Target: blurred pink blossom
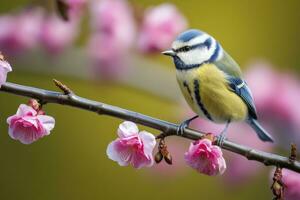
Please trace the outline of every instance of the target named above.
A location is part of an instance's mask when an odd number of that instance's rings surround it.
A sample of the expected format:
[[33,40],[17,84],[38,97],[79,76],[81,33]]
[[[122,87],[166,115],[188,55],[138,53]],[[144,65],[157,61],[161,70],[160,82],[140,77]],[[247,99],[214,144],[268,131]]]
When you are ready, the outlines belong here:
[[[271,125],[271,130],[279,139],[284,145],[293,142],[300,144],[300,136],[298,133],[300,126],[299,122],[300,120],[300,108],[298,105],[300,101],[300,83],[295,76],[287,72],[278,72],[273,69],[270,64],[263,62],[259,62],[251,65],[250,70],[246,74],[246,79],[249,85],[252,90],[260,119]],[[286,138],[285,132],[289,132],[290,136]]]
[[12,116],[10,116],[7,120],[8,125],[9,123],[9,134],[12,139],[17,140],[24,144],[30,144],[45,136],[50,134],[50,131],[54,128],[55,122],[54,118],[50,116],[39,114],[42,112],[37,112],[36,110],[31,107],[24,104],[21,104],[18,109],[16,114]]
[[190,142],[187,140],[182,140],[182,138],[178,137],[167,137],[166,140],[167,146],[170,153],[172,157],[172,167],[170,167],[170,165],[165,162],[159,162],[161,163],[154,165],[151,169],[153,173],[150,175],[154,177],[160,176],[158,177],[164,176],[164,178],[169,179],[176,178],[183,175],[187,172],[187,166],[184,157],[182,156],[184,151],[189,148]]
[[[282,181],[284,184],[284,191],[283,195],[285,200],[296,200],[300,199],[300,189],[299,191],[300,185],[300,174],[296,172],[286,169],[282,169]],[[273,178],[275,170],[271,170],[270,177],[270,182],[273,183]]]
[[132,11],[128,4],[126,0],[105,0],[97,1],[95,0],[91,2],[90,8],[91,12],[91,17],[92,35],[89,44],[89,53],[93,64],[99,68],[100,74],[104,78],[117,76],[121,74],[126,66],[126,58],[130,49],[133,45],[135,38],[136,29]]
[[71,18],[79,17],[82,13],[85,7],[88,0],[65,0],[65,1],[69,7],[69,13],[68,13]]
[[223,157],[223,154],[219,146],[214,145],[213,146],[211,141],[207,139],[203,139],[191,143],[188,152],[185,153],[185,159],[188,165],[195,169],[200,173],[202,173],[211,176],[219,175],[224,173],[226,169],[226,163]]
[[41,11],[39,8],[26,10],[17,15],[4,15],[0,16],[0,50],[7,54],[16,54],[21,53],[26,50],[35,47],[37,44],[37,39],[39,34],[40,28],[42,21],[42,10]]
[[[232,185],[233,183],[237,184],[246,183],[253,177],[263,169],[263,165],[257,162],[249,160],[239,155],[227,152],[225,154],[227,159],[228,167],[226,172],[223,177],[226,181],[229,181]],[[264,151],[271,152],[274,146],[270,143],[266,143],[259,140],[254,130],[249,126],[245,123],[242,122],[238,123],[234,123],[230,125],[230,129],[228,131],[228,138],[236,143],[244,145],[253,148]],[[262,125],[269,131],[269,127],[264,124]]]
[[300,199],[300,189],[299,191],[300,185],[300,174],[286,169],[283,169],[282,172],[282,180],[286,186],[284,192],[284,196],[286,200],[293,200]]
[[110,143],[107,148],[107,154],[110,159],[117,162],[121,166],[126,166],[130,164],[135,168],[148,167],[152,166],[154,161],[153,158],[152,153],[156,143],[155,137],[150,133],[143,131],[139,132],[138,127],[132,122],[126,121],[119,125],[118,134],[119,138]]
[[3,59],[3,57],[0,52],[0,88],[1,86],[1,85],[5,83],[7,78],[7,73],[12,71],[12,69],[9,63]]
[[61,53],[61,52],[72,44],[76,38],[78,34],[79,22],[77,19],[66,21],[65,21],[61,19],[55,15],[46,16],[41,26],[40,37],[40,41],[42,46],[49,52],[55,54]]
[[172,42],[178,34],[187,28],[187,22],[185,18],[177,9],[174,5],[167,3],[154,7],[150,8],[146,10],[142,27],[141,32],[139,36],[138,42],[138,46],[141,51],[147,53],[160,51],[170,47]]

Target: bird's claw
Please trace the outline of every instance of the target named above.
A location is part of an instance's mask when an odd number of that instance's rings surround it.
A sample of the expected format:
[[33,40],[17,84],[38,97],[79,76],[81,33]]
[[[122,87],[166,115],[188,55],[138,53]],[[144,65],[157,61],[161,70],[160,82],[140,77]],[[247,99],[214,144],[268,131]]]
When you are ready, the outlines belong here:
[[191,122],[192,121],[198,117],[198,115],[195,116],[182,122],[179,126],[177,130],[177,135],[182,136],[185,128],[187,128]]
[[226,134],[222,133],[218,136],[216,143],[218,146],[222,147],[226,138]]
[[218,137],[216,143],[219,147],[222,147],[226,138],[227,132],[228,127],[230,123],[230,120],[227,121],[229,122],[227,122],[225,127],[224,129]]
[[177,135],[182,136],[184,132],[184,129],[188,127],[191,121],[192,121],[198,117],[198,115],[195,116],[182,122],[179,126],[177,130]]
[[189,123],[187,121],[183,121],[185,122],[182,122],[179,126],[177,130],[177,135],[182,136],[184,132],[184,128],[185,130],[186,126],[187,128]]

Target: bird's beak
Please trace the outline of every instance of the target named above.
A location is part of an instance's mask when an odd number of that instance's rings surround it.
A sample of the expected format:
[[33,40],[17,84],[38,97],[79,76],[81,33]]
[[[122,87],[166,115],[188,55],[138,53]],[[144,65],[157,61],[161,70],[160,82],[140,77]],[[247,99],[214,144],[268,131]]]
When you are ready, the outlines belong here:
[[172,57],[176,55],[176,53],[172,50],[168,50],[164,51],[161,53],[167,56],[172,56]]

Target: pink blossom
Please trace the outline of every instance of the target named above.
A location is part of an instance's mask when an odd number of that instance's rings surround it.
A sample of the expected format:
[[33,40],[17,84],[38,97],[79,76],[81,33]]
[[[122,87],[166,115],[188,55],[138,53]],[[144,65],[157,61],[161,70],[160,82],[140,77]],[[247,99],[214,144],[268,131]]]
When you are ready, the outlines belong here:
[[123,49],[118,49],[119,47],[117,43],[115,42],[113,37],[109,37],[106,39],[100,34],[95,34],[90,37],[89,46],[89,55],[91,59],[91,63],[93,68],[93,73],[96,77],[100,76],[102,78],[106,80],[117,78],[121,76],[125,72],[127,65],[127,52]]
[[9,63],[3,59],[1,57],[2,56],[0,52],[0,85],[0,86],[6,82],[7,74],[7,73],[12,71],[12,69]]
[[[299,123],[300,117],[300,107],[298,106],[300,99],[300,83],[294,75],[290,73],[286,72],[278,72],[271,68],[270,64],[262,62],[255,63],[257,64],[252,64],[250,70],[246,74],[246,79],[249,85],[252,90],[260,119],[267,122],[269,124],[271,124],[271,129],[272,133],[277,133],[279,140],[283,143],[288,144],[292,142],[300,143],[300,138],[298,132],[300,127]],[[282,132],[291,134],[289,137],[281,134]]]
[[226,164],[221,150],[218,146],[214,145],[213,146],[211,141],[207,139],[203,139],[191,143],[188,152],[185,153],[185,159],[188,165],[195,169],[200,173],[203,173],[210,176],[214,176],[219,174],[223,174],[226,168]]
[[[296,106],[300,99],[300,82],[292,74],[281,72],[280,73],[272,69],[270,65],[262,62],[262,63],[251,64],[251,69],[247,72],[246,77],[248,84],[252,89],[255,100],[257,108],[263,112],[268,112],[274,115],[280,116],[284,119],[288,121],[293,119],[293,114],[296,109],[296,113],[300,113],[298,106]],[[280,95],[278,95],[278,91],[280,91]]]
[[141,131],[140,134],[138,128],[133,122],[126,121],[119,125],[118,134],[119,138],[110,143],[107,148],[107,154],[110,159],[117,162],[121,166],[126,166],[130,164],[135,168],[148,167],[153,166],[153,159],[152,152],[155,146],[156,142],[155,137],[151,134],[145,131]]
[[146,11],[142,27],[141,32],[139,36],[138,45],[139,49],[144,52],[155,52],[160,51],[164,49],[169,48],[172,42],[178,34],[187,28],[187,22],[183,15],[180,13],[174,5],[167,3],[151,8]]
[[71,18],[78,17],[81,15],[84,8],[87,2],[87,0],[65,0],[65,1],[69,7],[69,13],[68,13]]
[[37,44],[37,40],[39,33],[40,29],[40,25],[42,21],[42,11],[39,9],[29,9],[17,15],[4,15],[0,16],[0,49],[8,54],[16,54],[21,53],[25,50],[35,47]]
[[285,186],[284,194],[284,198],[287,200],[293,200],[300,199],[300,189],[299,191],[300,185],[300,174],[286,169],[283,169],[282,172],[282,176],[283,174],[282,180],[286,187]]
[[132,46],[135,39],[135,35],[136,31],[135,24],[132,12],[126,0],[105,0],[97,1],[95,0],[91,2],[90,11],[91,9],[91,17],[92,35],[89,44],[89,53],[93,63],[98,69],[105,79],[105,76],[112,77],[119,74],[122,74],[123,70],[126,66],[126,58]]
[[136,30],[133,14],[131,9],[126,0],[103,0],[99,1],[95,0],[91,2],[90,10],[91,12],[91,21],[92,31],[96,32],[106,38],[114,37],[117,43],[118,41],[120,47],[130,47],[135,39],[135,28]]
[[61,52],[72,44],[76,38],[78,34],[79,21],[77,19],[66,21],[65,21],[54,15],[45,18],[42,25],[41,24],[40,39],[41,45],[45,47],[48,52],[55,54],[57,54]]
[[[254,97],[257,108],[263,112],[267,112],[278,115],[287,120],[291,120],[291,115],[293,111],[296,107],[294,107],[293,100],[295,98],[298,102],[299,97],[300,85],[296,78],[291,75],[287,73],[280,73],[272,69],[270,65],[262,62],[262,63],[251,64],[251,68],[246,74],[246,78],[249,85],[253,92]],[[278,95],[278,91],[280,91],[280,95]]]
[[54,128],[55,122],[54,118],[50,116],[39,114],[44,112],[38,112],[31,107],[24,104],[21,104],[18,109],[16,114],[12,116],[10,116],[7,120],[8,125],[9,123],[9,134],[12,139],[17,140],[24,144],[30,144],[45,136],[50,134],[50,131]]

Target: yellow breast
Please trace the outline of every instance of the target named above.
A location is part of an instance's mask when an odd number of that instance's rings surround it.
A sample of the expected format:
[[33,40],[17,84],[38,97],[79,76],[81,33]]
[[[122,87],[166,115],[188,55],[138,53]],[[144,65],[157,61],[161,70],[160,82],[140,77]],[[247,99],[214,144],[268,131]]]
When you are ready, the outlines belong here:
[[[194,111],[201,116],[208,118],[207,114],[203,112],[203,107],[211,117],[213,121],[218,122],[225,122],[229,120],[234,121],[245,120],[248,115],[248,109],[246,105],[240,97],[230,90],[226,79],[225,78],[225,74],[214,65],[212,64],[205,64],[201,66],[201,67],[185,71],[177,70],[177,79],[180,85],[180,87],[186,100]],[[197,98],[198,93],[199,97]]]

